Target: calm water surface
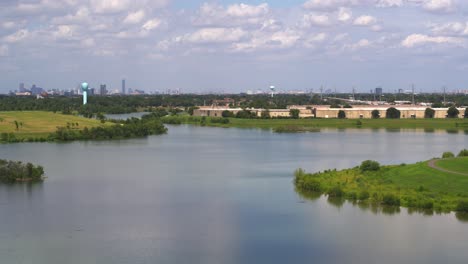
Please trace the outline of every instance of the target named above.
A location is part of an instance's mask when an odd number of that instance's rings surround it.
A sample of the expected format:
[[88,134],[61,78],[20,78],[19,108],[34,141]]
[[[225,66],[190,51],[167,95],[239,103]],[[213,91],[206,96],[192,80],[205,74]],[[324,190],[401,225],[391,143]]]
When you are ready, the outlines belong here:
[[468,138],[465,134],[425,133],[412,131],[394,132],[363,130],[324,130],[319,133],[291,134],[275,134],[266,130],[230,129],[181,126],[171,126],[167,135],[132,140],[104,142],[78,142],[66,144],[34,143],[0,145],[0,158],[29,161],[44,165],[48,178],[43,184],[24,186],[0,186],[0,263],[33,263],[38,264],[89,263],[323,263],[468,263],[468,223],[460,221],[452,214],[427,216],[418,213],[410,214],[404,209],[395,214],[360,208],[349,203],[332,203],[323,198],[315,200],[304,200],[295,193],[292,182],[294,169],[300,167],[310,171],[356,166],[363,160],[371,158],[383,163],[409,163],[431,158],[449,150],[455,152],[468,146]]

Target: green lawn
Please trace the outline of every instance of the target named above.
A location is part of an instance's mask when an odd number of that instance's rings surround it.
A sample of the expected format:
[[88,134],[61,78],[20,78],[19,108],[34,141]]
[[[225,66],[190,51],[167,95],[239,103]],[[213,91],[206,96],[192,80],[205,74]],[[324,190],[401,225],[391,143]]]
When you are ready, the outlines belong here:
[[[364,202],[375,203],[383,203],[384,197],[389,196],[395,197],[401,206],[422,209],[431,209],[443,212],[455,211],[460,201],[468,201],[468,177],[462,175],[445,172],[429,167],[427,162],[420,162],[420,163],[405,165],[382,166],[379,171],[370,171],[362,172],[359,167],[340,171],[332,170],[312,174],[306,173],[301,170],[296,171],[295,185],[299,192],[306,193],[312,191],[319,192],[323,194],[327,194],[338,188],[343,192],[342,197],[354,200],[361,200],[358,196],[367,192],[369,196]],[[447,170],[459,171],[466,167],[468,160],[467,158],[455,158],[450,160],[443,160]]]
[[[270,128],[284,132],[291,132],[314,131],[320,128],[364,128],[377,129],[381,128],[388,129],[424,129],[429,132],[438,129],[446,130],[450,132],[463,130],[468,131],[468,119],[384,119],[386,118],[378,119],[251,119],[229,118],[229,124],[215,123],[211,122],[211,118],[207,117],[205,124],[206,126],[227,127],[250,128]],[[179,119],[182,123],[191,124],[200,124],[201,117],[178,116],[180,117],[168,117]]]
[[468,157],[461,157],[463,158],[449,159],[443,159],[436,162],[436,165],[442,168],[452,171],[468,174]]
[[[92,119],[71,115],[63,115],[59,113],[40,111],[12,111],[10,112],[0,112],[0,133],[14,133],[17,138],[29,138],[46,137],[50,133],[55,132],[58,126],[66,127],[68,123],[73,123],[76,129],[84,129],[84,127],[88,127],[88,128],[102,125],[99,120]],[[19,127],[17,131],[15,121],[19,122]]]

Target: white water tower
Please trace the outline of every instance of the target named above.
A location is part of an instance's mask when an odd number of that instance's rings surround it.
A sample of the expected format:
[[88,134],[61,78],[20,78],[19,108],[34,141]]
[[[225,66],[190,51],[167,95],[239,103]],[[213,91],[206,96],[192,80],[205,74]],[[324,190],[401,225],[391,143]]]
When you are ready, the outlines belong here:
[[270,86],[271,96],[273,99],[275,91],[275,86],[272,85]]

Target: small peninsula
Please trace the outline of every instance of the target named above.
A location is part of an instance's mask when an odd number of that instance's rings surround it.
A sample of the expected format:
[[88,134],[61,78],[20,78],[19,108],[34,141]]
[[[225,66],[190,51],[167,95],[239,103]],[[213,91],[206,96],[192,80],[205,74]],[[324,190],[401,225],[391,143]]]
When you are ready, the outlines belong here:
[[27,182],[39,182],[43,181],[44,177],[44,170],[42,166],[31,164],[33,163],[24,163],[20,161],[12,161],[4,160],[0,159],[0,183],[4,183]]
[[451,152],[444,153],[444,158],[410,164],[382,166],[377,162],[369,160],[363,162],[360,166],[339,171],[335,169],[314,173],[307,173],[301,169],[296,170],[294,182],[297,191],[301,194],[322,194],[368,204],[387,206],[399,206],[416,209],[447,213],[453,211],[467,213],[468,209],[468,162],[468,150],[462,150],[456,158]]

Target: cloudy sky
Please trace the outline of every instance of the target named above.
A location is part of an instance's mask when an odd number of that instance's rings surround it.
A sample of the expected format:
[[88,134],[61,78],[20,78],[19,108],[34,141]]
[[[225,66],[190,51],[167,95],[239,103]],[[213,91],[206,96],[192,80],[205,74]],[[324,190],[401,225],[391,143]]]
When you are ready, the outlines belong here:
[[351,91],[353,86],[364,92],[381,85],[387,92],[407,88],[414,82],[418,91],[440,91],[443,85],[451,89],[468,89],[468,0],[294,0],[248,1],[240,2],[232,0],[207,1],[153,0],[0,0],[0,92],[17,89],[20,81],[29,86],[34,83],[43,88],[69,89],[86,79],[94,88],[104,82],[113,89],[119,88],[121,78],[127,78],[127,87],[150,91],[181,88],[183,92],[235,92],[267,88],[271,83],[284,90],[318,90],[320,86],[344,92]]

